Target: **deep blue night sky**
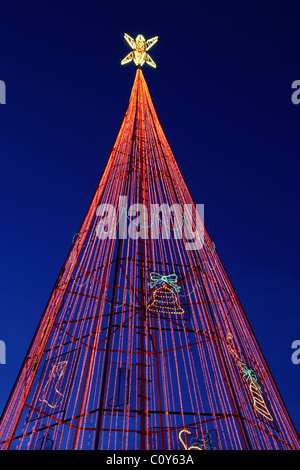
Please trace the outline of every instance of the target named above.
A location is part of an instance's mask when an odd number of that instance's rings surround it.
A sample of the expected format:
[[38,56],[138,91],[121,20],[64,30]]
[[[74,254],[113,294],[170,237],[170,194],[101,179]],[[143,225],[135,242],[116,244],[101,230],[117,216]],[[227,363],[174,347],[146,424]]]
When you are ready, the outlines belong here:
[[124,31],[134,38],[140,33],[148,39],[159,34],[160,41],[149,51],[158,69],[144,65],[143,72],[159,117],[174,154],[195,202],[204,204],[206,226],[243,306],[294,423],[300,434],[300,365],[291,363],[292,341],[300,339],[299,270],[300,252],[299,191],[300,107],[291,102],[292,82],[300,78],[300,5],[298,1],[251,0],[247,1],[198,0],[181,2],[165,1],[156,2],[36,1],[1,2],[0,79],[6,82],[7,103],[0,108],[1,132],[1,296],[0,339],[6,342],[6,364],[0,365],[0,414],[4,407],[51,291],[101,176],[127,106],[135,74],[134,63],[122,67],[119,62],[131,51],[123,37]]

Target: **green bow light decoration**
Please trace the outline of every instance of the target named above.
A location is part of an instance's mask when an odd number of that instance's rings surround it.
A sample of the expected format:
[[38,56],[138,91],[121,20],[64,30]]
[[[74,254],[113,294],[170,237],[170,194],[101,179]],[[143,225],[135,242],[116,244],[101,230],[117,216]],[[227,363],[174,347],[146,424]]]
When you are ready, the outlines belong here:
[[176,285],[178,279],[176,274],[164,275],[155,272],[151,272],[150,274],[150,278],[152,282],[149,283],[150,287],[152,288],[160,284],[165,283],[170,285],[177,293],[181,288],[182,287]]
[[261,388],[258,382],[258,380],[256,375],[254,371],[248,368],[245,364],[240,361],[239,364],[243,374],[243,377],[247,383],[250,378],[261,391]]

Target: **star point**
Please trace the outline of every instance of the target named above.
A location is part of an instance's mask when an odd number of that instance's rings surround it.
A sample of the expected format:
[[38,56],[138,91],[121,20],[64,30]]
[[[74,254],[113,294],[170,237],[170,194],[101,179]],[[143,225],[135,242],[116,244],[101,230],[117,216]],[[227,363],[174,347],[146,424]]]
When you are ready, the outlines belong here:
[[145,62],[152,67],[157,68],[155,63],[146,51],[147,51],[158,41],[159,37],[157,36],[150,39],[146,41],[143,35],[139,34],[135,40],[126,33],[123,34],[125,39],[133,50],[121,61],[121,66],[132,61],[134,62],[137,67],[142,67]]

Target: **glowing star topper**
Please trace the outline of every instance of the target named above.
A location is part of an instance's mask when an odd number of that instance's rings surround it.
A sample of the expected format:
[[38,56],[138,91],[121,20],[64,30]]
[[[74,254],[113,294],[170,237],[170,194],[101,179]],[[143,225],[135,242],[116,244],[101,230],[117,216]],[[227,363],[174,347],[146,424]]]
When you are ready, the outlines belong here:
[[146,53],[158,40],[158,36],[152,38],[146,41],[142,35],[138,35],[135,40],[125,33],[124,36],[126,40],[130,46],[133,50],[122,60],[121,65],[123,65],[133,60],[137,67],[142,67],[145,62],[156,69],[156,65],[152,58]]

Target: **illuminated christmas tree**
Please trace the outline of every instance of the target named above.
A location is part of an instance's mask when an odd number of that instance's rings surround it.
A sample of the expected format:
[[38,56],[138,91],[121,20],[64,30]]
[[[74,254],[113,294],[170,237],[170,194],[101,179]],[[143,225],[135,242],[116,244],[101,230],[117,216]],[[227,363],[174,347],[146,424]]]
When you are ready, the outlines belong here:
[[0,431],[0,449],[149,449],[154,450],[277,449],[300,449],[299,439],[241,305],[185,183],[156,114],[141,68],[144,63],[156,67],[147,51],[157,42],[157,36],[147,41],[140,35],[135,39],[124,35],[132,50],[122,62],[134,62],[137,69],[128,107],[106,166],[88,210],[58,277],[1,418]]

